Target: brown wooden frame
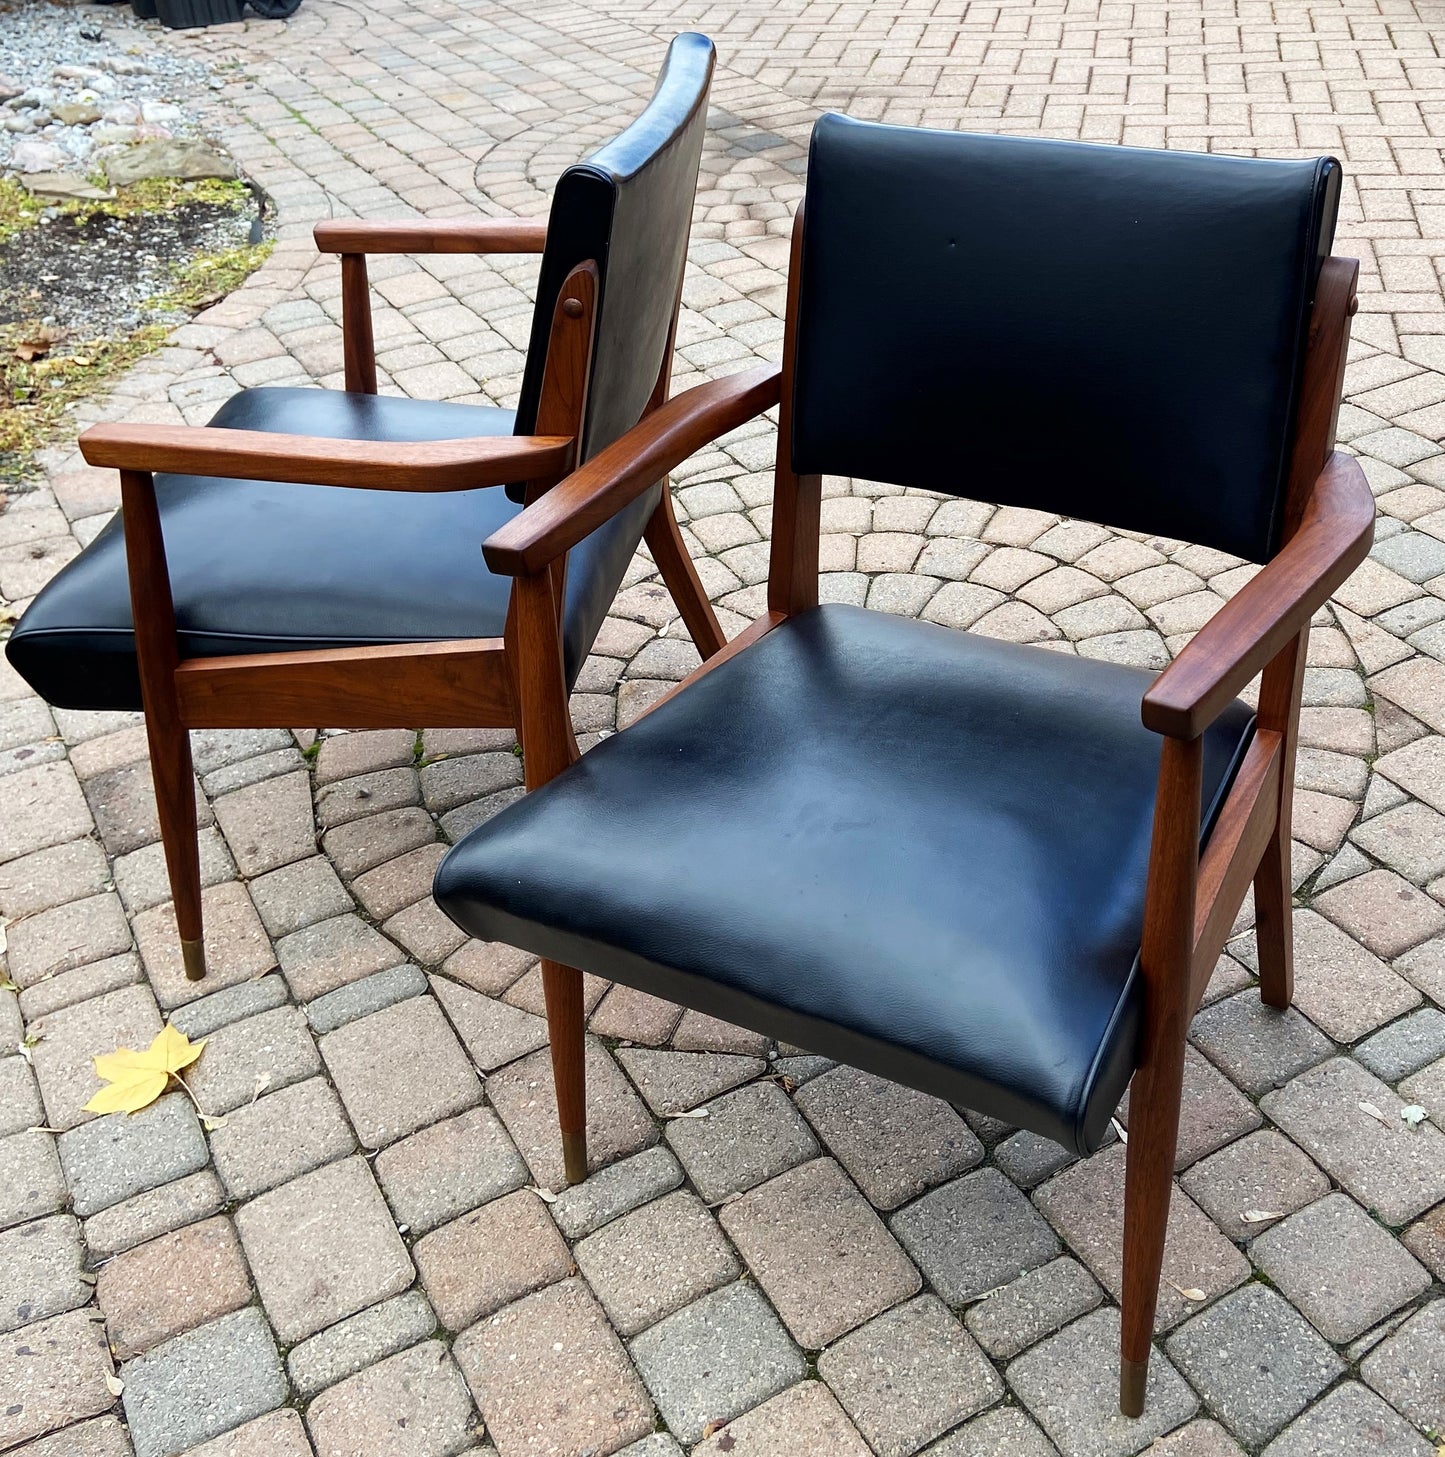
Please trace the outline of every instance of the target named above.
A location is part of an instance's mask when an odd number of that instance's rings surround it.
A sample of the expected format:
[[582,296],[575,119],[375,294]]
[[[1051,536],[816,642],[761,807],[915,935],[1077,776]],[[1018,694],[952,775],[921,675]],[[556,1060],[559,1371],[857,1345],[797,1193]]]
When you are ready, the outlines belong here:
[[[1329,258],[1323,265],[1311,316],[1284,510],[1283,545],[1262,570],[1203,627],[1143,696],[1142,721],[1163,739],[1140,957],[1145,986],[1144,1026],[1130,1104],[1124,1231],[1120,1407],[1130,1417],[1143,1410],[1177,1141],[1186,1031],[1250,884],[1254,883],[1262,997],[1273,1007],[1289,1006],[1292,984],[1290,817],[1302,679],[1311,617],[1368,553],[1373,534],[1374,500],[1357,461],[1333,449],[1359,264],[1353,259]],[[787,449],[800,272],[801,212],[794,229],[783,363],[694,388],[663,407],[494,534],[484,549],[492,569],[514,575],[519,616],[532,642],[553,634],[544,574],[566,550],[693,451],[771,405],[781,404],[767,613],[671,691],[677,694],[786,619],[817,604],[821,481],[792,471]],[[581,975],[545,961],[554,1068],[568,1178],[586,1174]],[[1201,857],[1201,734],[1221,710],[1262,671],[1256,732]],[[528,731],[527,788],[534,789],[574,759],[557,666],[542,674],[538,655],[522,685],[521,711]]]
[[[520,684],[535,670],[553,673],[566,710],[559,617],[565,560],[543,569],[553,603],[551,626],[541,635],[517,603],[528,591],[519,583],[503,638],[181,659],[154,480],[157,471],[397,491],[450,491],[522,483],[532,510],[572,467],[583,424],[597,317],[598,277],[595,263],[574,267],[559,293],[550,330],[535,435],[402,444],[326,439],[227,429],[140,425],[98,425],[81,436],[80,447],[89,464],[118,468],[139,673],[163,841],[186,976],[198,981],[206,971],[189,729],[323,725],[365,729],[400,727],[516,727],[526,743]],[[547,226],[538,220],[485,219],[459,221],[325,222],[314,229],[319,248],[341,254],[344,352],[347,390],[374,394],[377,388],[366,259],[367,253],[541,253]],[[724,637],[681,538],[666,485],[645,531],[657,565],[704,660],[722,648]],[[650,409],[667,399],[674,335],[670,333]]]

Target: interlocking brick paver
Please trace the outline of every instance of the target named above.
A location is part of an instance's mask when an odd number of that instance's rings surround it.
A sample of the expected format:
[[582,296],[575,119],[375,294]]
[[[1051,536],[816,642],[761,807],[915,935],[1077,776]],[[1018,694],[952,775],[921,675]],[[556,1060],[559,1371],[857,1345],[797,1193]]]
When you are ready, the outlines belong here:
[[445,1345],[428,1340],[355,1374],[318,1396],[307,1413],[307,1423],[319,1457],[349,1457],[353,1453],[406,1453],[421,1457],[448,1457],[466,1448],[475,1428],[480,1427],[465,1382]]
[[989,1354],[999,1360],[1009,1359],[1070,1321],[1098,1306],[1104,1297],[1093,1277],[1077,1261],[1063,1257],[1027,1272],[968,1308],[965,1318],[969,1330]]
[[185,979],[173,909],[168,903],[136,916],[132,926],[145,968],[160,1005],[169,1009],[259,976],[277,966],[277,957],[243,885],[230,881],[202,891],[207,976],[201,983]]
[[418,996],[341,1027],[320,1039],[320,1051],[359,1137],[367,1147],[381,1147],[439,1119],[459,1112],[480,1102],[480,1086],[463,1051],[434,1000]]
[[57,1147],[76,1214],[86,1216],[202,1168],[207,1160],[207,1146],[194,1110],[184,1093],[173,1093],[135,1114],[116,1113],[92,1120],[58,1136]]
[[[1186,1052],[1179,1131],[1175,1167],[1181,1169],[1260,1126],[1261,1118],[1254,1105],[1208,1062],[1190,1047]],[[1128,1096],[1119,1115],[1121,1123],[1128,1125]]]
[[0,1332],[8,1331],[83,1305],[91,1294],[82,1270],[82,1253],[77,1222],[71,1215],[59,1215],[14,1227],[0,1233]]
[[[1034,1194],[1037,1205],[1105,1288],[1117,1299],[1122,1281],[1122,1240],[1126,1154],[1123,1146],[1115,1145],[1057,1175]],[[1249,1264],[1190,1199],[1176,1191],[1171,1202],[1155,1330],[1169,1330],[1193,1310],[1191,1302],[1180,1293],[1181,1288],[1200,1289],[1212,1298],[1250,1278]]]
[[[1428,1124],[1411,1131],[1400,1117],[1402,1101],[1386,1086],[1349,1059],[1336,1058],[1300,1076],[1261,1103],[1265,1113],[1359,1201],[1393,1225],[1400,1225],[1445,1197],[1445,1136]],[[1360,1106],[1367,1103],[1380,1117]]]
[[[1231,1239],[1242,1242],[1253,1238],[1272,1224],[1328,1192],[1330,1182],[1299,1148],[1274,1130],[1264,1129],[1232,1144],[1185,1171],[1179,1185]],[[1259,1217],[1268,1214],[1276,1216],[1274,1220]]]
[[744,1191],[818,1154],[819,1147],[810,1129],[793,1104],[775,1083],[761,1082],[733,1092],[707,1105],[707,1118],[675,1120],[668,1124],[665,1137],[705,1200],[712,1204]]
[[996,1454],[1007,1453],[1012,1457],[1057,1457],[1058,1450],[1022,1410],[1013,1406],[999,1406],[967,1423],[951,1435],[929,1449],[929,1457],[992,1457]]
[[[1419,992],[1360,944],[1311,910],[1296,913],[1296,1006],[1318,1027],[1337,1042],[1351,1043],[1384,1023],[1419,1004]],[[1445,912],[1441,912],[1439,922],[1421,921],[1419,934],[1401,934],[1409,913],[1400,913],[1399,898],[1402,893],[1418,901],[1422,894],[1392,876],[1384,884],[1377,878],[1387,873],[1377,871],[1354,878],[1321,896],[1314,904],[1384,956],[1398,955],[1445,924]],[[1393,929],[1368,937],[1350,923],[1354,910],[1368,906]]]
[[1360,1370],[1363,1379],[1417,1426],[1438,1431],[1445,1426],[1445,1300],[1437,1299],[1423,1308],[1363,1360]]
[[1200,1418],[1151,1444],[1143,1457],[1244,1457],[1243,1450],[1219,1424],[1207,1418]]
[[1279,1293],[1254,1282],[1189,1320],[1166,1341],[1169,1356],[1208,1403],[1210,1409],[1237,1438],[1249,1445],[1259,1445],[1271,1437],[1342,1373],[1345,1364]]
[[239,1234],[268,1318],[282,1341],[290,1345],[370,1304],[400,1292],[412,1283],[414,1269],[364,1159],[350,1158],[301,1177],[246,1204],[235,1215]]
[[1393,1083],[1419,1070],[1445,1053],[1445,1012],[1428,1006],[1391,1024],[1354,1049],[1354,1057],[1383,1081]]
[[559,1454],[588,1446],[611,1452],[653,1430],[653,1403],[601,1309],[580,1279],[570,1279],[529,1296],[474,1326],[457,1340],[452,1351],[492,1436],[502,1453],[533,1451]]
[[[545,1050],[517,1061],[488,1078],[487,1088],[489,1098],[539,1185],[559,1190],[565,1182],[550,1057]],[[586,1047],[585,1072],[587,1089],[589,1169],[597,1169],[656,1141],[657,1131],[640,1100],[601,1043],[589,1038]]]
[[1006,1375],[1010,1387],[1063,1453],[1092,1453],[1100,1457],[1119,1457],[1136,1452],[1193,1415],[1199,1402],[1171,1362],[1156,1350],[1150,1361],[1144,1415],[1135,1421],[1124,1417],[1118,1411],[1118,1363],[1119,1317],[1116,1309],[1104,1308],[1082,1318],[1010,1363]]
[[85,1240],[92,1257],[106,1259],[220,1211],[225,1202],[225,1191],[212,1169],[205,1168],[109,1207],[83,1221]]
[[[172,1012],[166,1020],[193,1040],[207,1038],[220,1029],[282,1006],[287,1002],[287,991],[283,979],[275,975],[266,975],[255,981],[248,982],[213,993]],[[187,1074],[188,1079],[194,1076],[193,1071]]]
[[423,1286],[443,1326],[458,1331],[538,1288],[567,1277],[573,1262],[547,1211],[546,1205],[531,1191],[522,1188],[432,1231],[417,1243],[413,1252]]
[[1265,1449],[1266,1457],[1354,1457],[1363,1450],[1379,1457],[1432,1457],[1430,1444],[1392,1409],[1364,1386],[1351,1382],[1334,1389],[1324,1400],[1300,1417]]
[[952,1305],[959,1305],[1003,1285],[1028,1270],[1047,1262],[1059,1253],[1059,1243],[1050,1228],[1014,1186],[996,1170],[986,1169],[970,1174],[924,1196],[891,1219],[893,1231],[939,1293]]
[[282,1408],[248,1422],[185,1453],[183,1457],[313,1457],[300,1413],[292,1409]]
[[707,1292],[737,1278],[743,1270],[713,1218],[694,1195],[680,1190],[619,1218],[581,1241],[575,1249],[576,1264],[599,1298],[613,1324],[624,1337],[632,1336]]
[[781,1175],[725,1206],[720,1220],[797,1341],[807,1348],[818,1348],[917,1291],[921,1283],[919,1275],[876,1214],[832,1159],[818,1159]]
[[462,986],[443,976],[432,976],[430,985],[475,1066],[484,1072],[490,1072],[546,1045],[548,1034],[545,1020]]
[[935,1296],[926,1295],[882,1315],[832,1345],[818,1360],[819,1373],[879,1457],[905,1457],[1002,1396],[1004,1385],[975,1342]]
[[1345,1195],[1336,1194],[1323,1198],[1260,1235],[1251,1249],[1251,1260],[1302,1313],[1335,1345],[1347,1342],[1427,1289],[1431,1276],[1396,1240]]
[[21,1457],[133,1457],[133,1451],[125,1428],[116,1417],[105,1416],[70,1427],[18,1449]]
[[968,1170],[983,1159],[983,1148],[954,1109],[942,1101],[853,1069],[841,1067],[808,1083],[798,1094],[796,1102],[827,1146],[874,1205],[886,1211],[895,1208],[931,1187]]
[[[692,1053],[661,1050],[645,1047],[628,1047],[618,1050],[618,1060],[642,1094],[650,1109],[660,1117],[669,1117],[692,1109],[756,1077],[766,1070],[763,1059],[722,1053]],[[599,1018],[595,1015],[590,1025],[594,1033],[600,1033]],[[607,1007],[615,991],[599,1006],[599,1017]]]
[[259,1098],[227,1115],[223,1124],[211,1132],[211,1151],[217,1170],[232,1198],[249,1198],[308,1172],[322,1164],[352,1152],[356,1143],[335,1093],[321,1078],[314,1078]]
[[287,1359],[287,1370],[293,1386],[302,1396],[310,1396],[433,1334],[438,1320],[422,1292],[412,1290],[370,1307],[322,1331],[291,1349]]
[[1281,1012],[1264,1004],[1257,990],[1248,990],[1204,1008],[1196,1016],[1189,1032],[1194,1044],[1240,1088],[1256,1097],[1286,1083],[1293,1075],[1326,1059],[1334,1049],[1329,1039],[1293,1008]]
[[0,1410],[0,1442],[6,1449],[81,1419],[106,1411],[116,1401],[106,1383],[114,1372],[102,1328],[87,1311],[75,1310],[0,1336],[0,1389],[5,1395]]
[[666,1423],[686,1443],[697,1442],[712,1423],[726,1422],[797,1382],[805,1375],[806,1363],[755,1285],[739,1282],[715,1291],[652,1327],[630,1343],[630,1352]]
[[300,1082],[320,1072],[321,1065],[303,1013],[297,1007],[285,1006],[225,1026],[208,1035],[202,1055],[187,1073],[187,1084],[208,1115],[224,1115],[254,1100],[262,1093]]
[[298,1000],[309,1001],[398,964],[406,959],[389,940],[352,913],[317,922],[281,938],[277,943],[277,953],[283,973]]
[[138,1457],[170,1457],[282,1405],[287,1389],[274,1341],[259,1310],[248,1307],[168,1341],[123,1367],[125,1416]]
[[797,1450],[826,1451],[844,1457],[866,1457],[870,1450],[829,1390],[818,1382],[802,1382],[727,1425],[723,1431],[693,1449],[699,1457],[714,1457],[723,1453],[736,1453],[743,1457],[784,1457]]
[[101,1267],[96,1291],[113,1353],[122,1360],[248,1304],[251,1294],[247,1269],[231,1222],[223,1216],[189,1226],[117,1256]]

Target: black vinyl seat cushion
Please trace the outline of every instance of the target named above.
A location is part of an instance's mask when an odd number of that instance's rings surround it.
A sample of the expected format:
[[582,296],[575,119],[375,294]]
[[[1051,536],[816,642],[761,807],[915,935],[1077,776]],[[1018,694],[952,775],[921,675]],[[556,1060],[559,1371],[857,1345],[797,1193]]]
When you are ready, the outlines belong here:
[[[1137,966],[1160,741],[1140,724],[1140,701],[1152,674],[845,606],[823,606],[788,621],[461,841],[439,866],[434,895],[458,926],[785,1039],[1038,1132],[1084,1154],[1097,1147],[1133,1070],[1143,994]],[[1226,788],[1253,728],[1252,711],[1234,703],[1204,739],[1204,804],[1211,807]]]
[[[501,636],[511,581],[491,574],[481,556],[482,541],[521,509],[500,486],[464,492],[399,492],[161,474],[156,481],[183,658]],[[49,703],[65,708],[140,709],[123,532],[119,515],[39,594],[6,646],[13,665]],[[494,408],[306,388],[257,388],[233,396],[210,422],[219,427],[370,441],[428,441],[513,434],[514,412]],[[566,636],[569,673],[575,678],[642,529],[632,517],[656,500],[650,495],[584,543],[569,559]]]

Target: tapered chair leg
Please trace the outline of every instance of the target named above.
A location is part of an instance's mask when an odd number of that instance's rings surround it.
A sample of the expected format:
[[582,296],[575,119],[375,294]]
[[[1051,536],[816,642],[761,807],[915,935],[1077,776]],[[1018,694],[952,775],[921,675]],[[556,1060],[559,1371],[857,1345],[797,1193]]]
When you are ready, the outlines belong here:
[[550,1040],[551,1054],[566,1177],[570,1184],[584,1182],[588,1171],[586,1120],[584,1017],[582,972],[544,959],[541,964]]
[[1290,847],[1289,835],[1276,832],[1267,847],[1253,882],[1261,997],[1267,1005],[1281,1009],[1290,1007],[1293,990],[1293,940]]
[[706,660],[726,645],[726,639],[681,536],[672,505],[669,487],[665,480],[661,497],[645,529],[644,538],[666,586],[701,657]]
[[1143,1410],[1170,1203],[1179,1121],[1184,1049],[1182,1038],[1174,1045],[1159,1048],[1151,1063],[1137,1072],[1131,1088],[1126,1168],[1120,1380],[1120,1410],[1126,1416],[1139,1417]]
[[177,722],[161,724],[155,715],[146,715],[150,755],[160,826],[185,974],[189,980],[201,980],[205,974],[202,903],[193,769],[188,732]]

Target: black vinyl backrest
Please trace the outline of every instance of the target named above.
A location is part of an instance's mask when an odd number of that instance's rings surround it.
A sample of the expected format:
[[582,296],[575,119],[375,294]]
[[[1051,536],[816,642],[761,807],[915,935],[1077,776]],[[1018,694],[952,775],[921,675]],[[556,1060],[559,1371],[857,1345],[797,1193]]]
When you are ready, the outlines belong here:
[[716,53],[710,39],[686,32],[673,39],[653,97],[636,121],[586,161],[567,168],[555,188],[516,423],[517,434],[532,433],[540,400],[547,345],[558,294],[572,268],[594,259],[599,269],[599,308],[581,456],[587,459],[637,423],[652,394],[663,361],[685,260],[706,123],[706,105]]
[[1260,562],[1275,551],[1313,289],[1333,236],[1341,170],[1335,160],[1275,161],[885,126],[827,114],[815,126],[809,164],[798,311],[791,458],[796,472],[846,475],[1034,508],[1198,543]]

